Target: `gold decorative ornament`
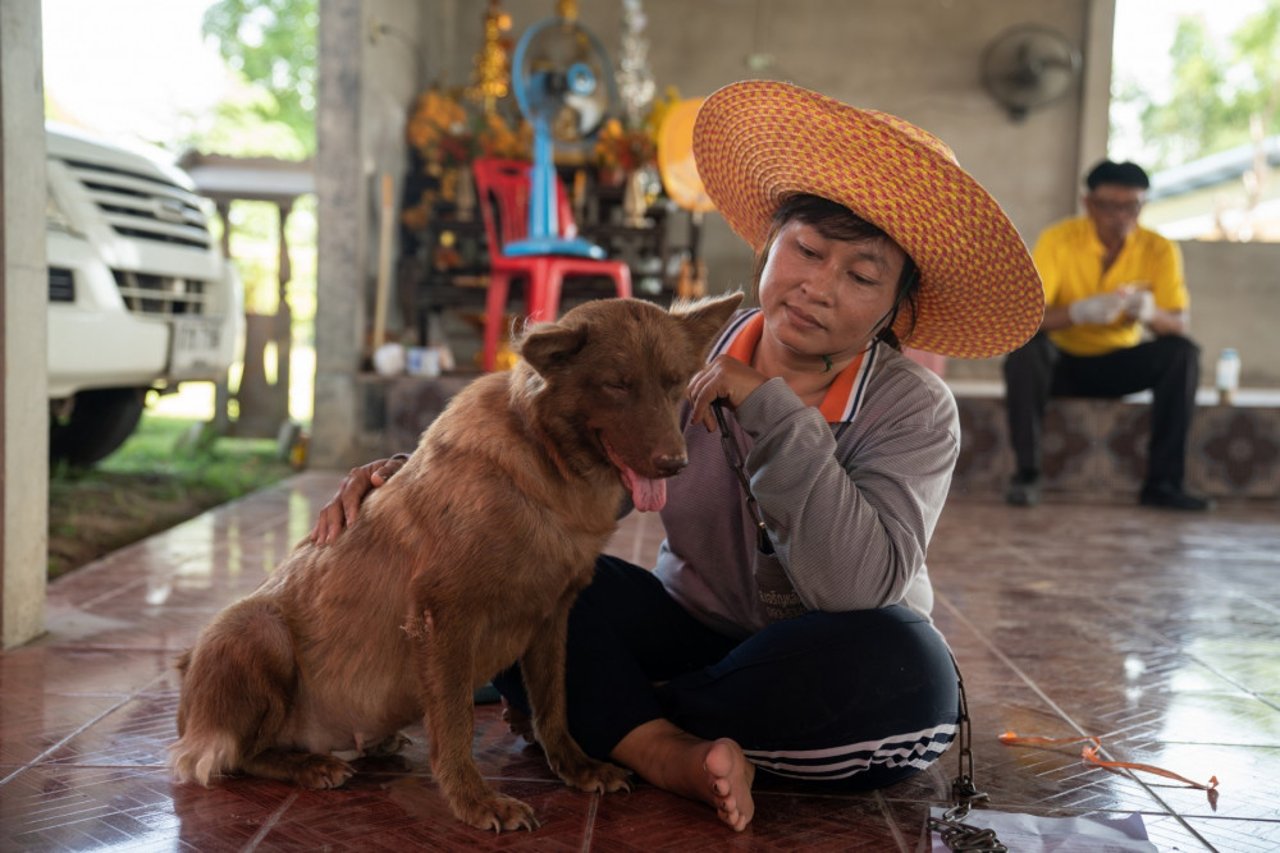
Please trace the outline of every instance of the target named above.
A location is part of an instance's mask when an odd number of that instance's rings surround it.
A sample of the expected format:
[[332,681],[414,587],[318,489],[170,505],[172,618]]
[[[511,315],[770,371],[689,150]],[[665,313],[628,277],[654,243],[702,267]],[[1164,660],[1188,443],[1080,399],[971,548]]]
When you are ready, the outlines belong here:
[[445,168],[469,164],[471,157],[471,135],[466,112],[455,96],[434,86],[420,95],[406,128],[407,141],[421,154],[429,174],[439,176]]
[[474,60],[473,82],[467,93],[469,98],[482,104],[484,114],[493,114],[496,110],[497,101],[508,96],[510,92],[510,63],[511,41],[504,34],[510,31],[512,26],[511,16],[501,9],[500,0],[491,0],[483,18],[484,42]]
[[656,162],[657,150],[654,138],[647,128],[627,129],[618,118],[610,118],[605,123],[598,135],[591,154],[597,167],[603,170],[614,168],[628,174],[638,169]]
[[628,174],[624,187],[623,202],[623,220],[625,225],[632,228],[638,228],[653,225],[646,215],[649,205],[647,194],[646,177],[643,170],[635,169]]
[[571,21],[578,19],[578,4],[577,0],[557,0],[556,5],[556,15],[561,18]]

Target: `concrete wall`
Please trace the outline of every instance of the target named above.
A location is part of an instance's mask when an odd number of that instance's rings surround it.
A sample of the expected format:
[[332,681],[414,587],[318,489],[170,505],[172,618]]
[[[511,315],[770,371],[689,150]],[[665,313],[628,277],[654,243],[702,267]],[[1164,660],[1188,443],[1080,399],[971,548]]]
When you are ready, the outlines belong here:
[[46,195],[40,13],[40,0],[5,0],[0,5],[0,362],[5,366],[0,381],[0,521],[0,649],[18,645],[42,633],[47,564],[47,496],[48,416],[46,364],[47,283],[43,211]]
[[1222,347],[1234,347],[1239,351],[1242,365],[1241,385],[1248,387],[1280,388],[1280,243],[1234,243],[1188,241],[1181,243],[1191,301],[1191,335],[1201,346],[1202,385],[1212,385],[1214,364]]

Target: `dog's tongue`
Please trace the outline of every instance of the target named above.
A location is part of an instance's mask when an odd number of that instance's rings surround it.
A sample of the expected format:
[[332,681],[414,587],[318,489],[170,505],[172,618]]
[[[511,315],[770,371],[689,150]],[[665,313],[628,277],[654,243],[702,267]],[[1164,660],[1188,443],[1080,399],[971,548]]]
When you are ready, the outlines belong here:
[[632,502],[636,509],[646,512],[660,511],[665,504],[667,495],[666,483],[665,479],[652,479],[644,477],[633,470],[622,460],[606,442],[604,445],[610,460],[619,471],[623,484],[631,494]]
[[630,491],[633,504],[639,511],[652,512],[661,510],[665,504],[667,495],[666,481],[662,479],[652,479],[643,477],[625,465],[619,465],[623,483]]

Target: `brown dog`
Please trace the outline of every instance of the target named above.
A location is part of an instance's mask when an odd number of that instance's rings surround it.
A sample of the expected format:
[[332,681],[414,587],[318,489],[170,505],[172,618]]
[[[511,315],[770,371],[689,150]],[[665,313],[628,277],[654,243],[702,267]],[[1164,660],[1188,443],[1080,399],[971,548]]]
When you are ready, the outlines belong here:
[[406,466],[365,501],[358,523],[330,547],[301,544],[254,593],[220,613],[179,663],[183,681],[171,761],[177,779],[208,784],[213,777],[238,772],[319,788],[339,787],[354,771],[334,750],[395,751],[404,741],[398,730],[425,715],[433,774],[457,818],[477,828],[503,830],[537,825],[529,805],[491,790],[471,757],[473,690],[518,659],[534,711],[534,728],[552,769],[569,785],[588,792],[626,789],[626,770],[588,758],[567,732],[564,690],[564,647],[569,606],[592,577],[594,561],[615,529],[626,486],[637,509],[657,510],[665,499],[665,481],[687,462],[677,413],[689,378],[700,368],[713,338],[743,297],[738,293],[663,310],[641,300],[613,299],[588,302],[566,313],[558,323],[535,326],[521,342],[522,362],[511,372],[486,375],[464,388],[426,432]]

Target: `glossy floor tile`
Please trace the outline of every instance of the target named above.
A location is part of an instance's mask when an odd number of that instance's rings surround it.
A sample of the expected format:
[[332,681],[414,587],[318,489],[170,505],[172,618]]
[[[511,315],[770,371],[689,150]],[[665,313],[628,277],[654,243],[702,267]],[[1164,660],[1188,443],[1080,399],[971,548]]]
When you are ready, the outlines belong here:
[[[340,476],[316,471],[201,516],[60,579],[51,586],[46,636],[25,647],[0,654],[0,850],[501,850],[632,851],[673,850],[927,850],[927,810],[947,803],[959,760],[954,749],[930,770],[881,792],[851,793],[758,777],[756,821],[738,836],[721,827],[707,808],[639,783],[631,793],[599,796],[571,792],[552,777],[539,751],[506,731],[496,705],[478,705],[475,750],[480,771],[501,790],[533,804],[542,826],[534,832],[496,835],[475,831],[453,820],[431,778],[421,728],[407,731],[413,742],[397,759],[362,760],[359,773],[341,790],[313,792],[262,780],[234,779],[209,790],[171,784],[164,766],[166,746],[173,740],[177,689],[173,660],[218,609],[253,589],[305,532]],[[943,515],[929,557],[938,597],[934,617],[952,644],[966,679],[973,726],[974,776],[993,809],[1044,816],[1140,814],[1158,850],[1270,851],[1280,845],[1280,509],[1272,502],[1230,502],[1208,515],[1186,516],[1120,504],[1051,503],[1027,511],[970,498],[954,498]],[[1155,764],[1197,780],[1220,779],[1213,795],[1155,775],[1100,768],[1081,762],[1079,744],[1012,748],[997,741],[1005,730],[1048,737],[1100,736],[1106,759]],[[636,514],[626,519],[609,550],[634,562],[649,563],[662,534],[656,517]]]

